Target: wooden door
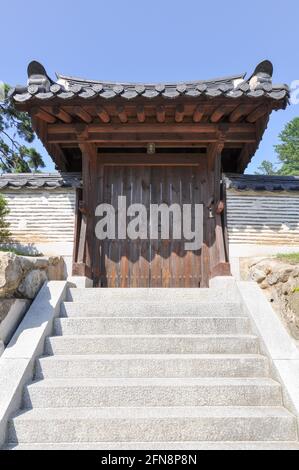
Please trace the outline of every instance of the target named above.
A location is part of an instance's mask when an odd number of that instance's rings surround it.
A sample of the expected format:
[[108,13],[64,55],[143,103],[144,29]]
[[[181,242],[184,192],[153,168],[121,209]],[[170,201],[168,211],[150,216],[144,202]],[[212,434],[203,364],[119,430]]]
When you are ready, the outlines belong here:
[[[172,239],[172,230],[170,230],[170,240],[164,240],[141,240],[119,239],[102,241],[96,240],[95,247],[100,264],[98,285],[105,287],[200,287],[205,267],[202,262],[201,251],[185,251],[185,240]],[[99,189],[97,198],[98,204],[102,202],[110,204],[117,210],[119,196],[126,196],[128,206],[135,203],[141,203],[147,208],[148,218],[150,213],[150,204],[159,204],[164,203],[170,206],[175,203],[180,205],[187,204],[203,204],[205,199],[204,188],[207,180],[206,173],[206,160],[202,158],[196,165],[182,166],[162,166],[148,165],[128,166],[122,165],[104,166],[103,173],[103,187]]]

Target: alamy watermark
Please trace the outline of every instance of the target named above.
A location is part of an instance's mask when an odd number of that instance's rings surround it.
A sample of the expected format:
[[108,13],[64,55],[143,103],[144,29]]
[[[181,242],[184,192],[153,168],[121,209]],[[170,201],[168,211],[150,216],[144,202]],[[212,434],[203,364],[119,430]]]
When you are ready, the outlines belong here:
[[298,105],[299,103],[299,80],[293,80],[290,86],[290,92],[291,90],[290,97],[290,103],[293,105]]
[[133,240],[184,240],[184,246],[186,251],[196,251],[201,249],[203,241],[203,204],[186,204],[182,205],[176,204],[169,205],[165,204],[152,204],[148,207],[142,204],[132,204],[127,207],[127,203],[126,196],[119,196],[117,208],[110,204],[101,204],[96,208],[95,215],[101,219],[96,223],[95,231],[96,237],[100,240],[104,240],[108,239],[113,240],[124,240],[128,239]]

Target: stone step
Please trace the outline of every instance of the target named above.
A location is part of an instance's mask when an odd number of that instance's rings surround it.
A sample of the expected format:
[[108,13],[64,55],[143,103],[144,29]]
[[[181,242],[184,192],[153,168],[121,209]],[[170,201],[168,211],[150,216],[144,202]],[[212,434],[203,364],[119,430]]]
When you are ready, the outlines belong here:
[[271,379],[239,378],[134,378],[127,379],[111,378],[101,378],[99,379],[47,379],[30,384],[25,390],[23,406],[27,408],[35,407],[39,408],[46,407],[105,407],[122,406],[126,407],[159,406],[247,406],[282,406],[281,385]]
[[175,302],[147,301],[141,300],[137,302],[133,299],[122,301],[115,301],[112,299],[105,302],[98,303],[76,302],[64,302],[61,306],[61,317],[119,317],[163,317],[178,317],[188,316],[219,317],[244,316],[240,303],[236,302],[216,302],[218,301],[201,302],[201,303],[188,300],[184,302],[180,301]]
[[205,288],[201,289],[197,288],[168,288],[166,289],[160,288],[79,288],[69,288],[67,294],[66,301],[83,302],[87,302],[91,303],[112,301],[113,302],[129,300],[137,302],[142,301],[158,301],[175,303],[177,301],[183,302],[187,300],[195,301],[199,303],[208,301],[222,303],[227,301],[229,302],[238,300],[230,290],[226,289],[213,289]]
[[149,355],[132,354],[112,355],[106,354],[104,355],[56,355],[52,357],[44,357],[37,360],[36,367],[36,378],[88,378],[111,377],[231,377],[264,377],[269,375],[269,366],[267,358],[261,355],[247,354],[230,355],[222,354],[177,354],[157,354]]
[[90,335],[86,336],[80,335],[72,336],[60,336],[47,338],[45,344],[45,354],[53,355],[74,354],[78,355],[85,354],[155,354],[168,353],[172,354],[181,353],[181,354],[200,353],[210,354],[215,353],[221,354],[226,353],[230,354],[247,353],[255,354],[259,352],[259,342],[257,336],[247,335],[121,335]]
[[173,442],[125,442],[73,442],[67,443],[63,442],[51,443],[36,443],[24,444],[10,443],[6,445],[3,450],[27,451],[28,450],[118,450],[192,450],[268,450],[299,450],[299,441],[288,442],[274,441],[265,442],[261,441],[259,442],[237,441],[233,442],[229,441],[213,442],[208,441],[192,442],[183,441]]
[[83,318],[59,318],[54,320],[54,331],[56,335],[90,335],[90,333],[102,335],[105,334],[111,335],[136,334],[197,334],[231,334],[246,333],[250,332],[250,323],[248,318],[244,317],[228,317],[224,318],[210,317],[179,317],[175,318],[171,317],[122,317],[124,318],[111,317],[93,318],[91,317]]
[[31,410],[23,410],[9,422],[8,433],[9,442],[27,443],[32,442],[46,442],[51,443],[84,441],[87,435],[89,442],[108,441],[177,441],[277,441],[295,441],[297,437],[297,427],[296,418],[283,408],[279,407],[225,407],[182,407],[124,408],[38,408]]

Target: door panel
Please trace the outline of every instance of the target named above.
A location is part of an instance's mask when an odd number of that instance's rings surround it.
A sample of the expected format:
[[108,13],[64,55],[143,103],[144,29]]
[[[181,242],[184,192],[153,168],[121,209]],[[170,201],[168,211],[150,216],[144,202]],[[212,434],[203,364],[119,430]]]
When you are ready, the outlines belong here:
[[[199,287],[202,275],[202,268],[201,251],[185,251],[185,240],[173,240],[171,230],[169,240],[108,240],[102,241],[96,240],[96,250],[100,252],[100,278],[99,285],[107,287]],[[147,208],[149,224],[149,212],[150,204],[188,204],[203,203],[204,198],[202,181],[207,182],[205,163],[205,158],[200,158],[198,165],[184,167],[168,166],[104,166],[102,199],[98,196],[98,205],[102,202],[112,204],[117,212],[118,196],[127,196],[127,206],[134,203],[143,203]]]

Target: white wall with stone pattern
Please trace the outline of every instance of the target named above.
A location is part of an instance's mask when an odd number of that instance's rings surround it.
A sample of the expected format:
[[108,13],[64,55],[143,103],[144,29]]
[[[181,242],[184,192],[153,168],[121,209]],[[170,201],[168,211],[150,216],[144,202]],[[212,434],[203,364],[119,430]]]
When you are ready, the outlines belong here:
[[286,192],[278,194],[267,192],[243,192],[232,190],[227,190],[227,214],[229,241],[230,245],[239,244],[270,245],[299,245],[299,192],[293,193]]
[[73,242],[74,232],[76,195],[75,190],[62,188],[53,190],[22,189],[18,190],[6,189],[1,192],[7,200],[10,213],[7,217],[13,237],[19,242],[24,243],[34,243]]
[[[285,192],[276,193],[263,191],[237,191],[233,189],[227,189],[227,211],[230,259],[233,272],[238,273],[239,258],[246,257],[254,257],[274,255],[279,252],[286,252],[299,251],[299,192]],[[13,237],[20,243],[25,245],[32,244],[45,255],[61,255],[65,257],[68,273],[71,269],[75,216],[76,190],[71,188],[43,189],[20,189],[6,188],[1,191],[8,201],[10,213],[7,219],[10,223],[10,227]]]

